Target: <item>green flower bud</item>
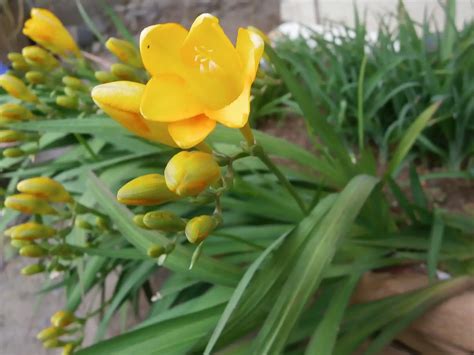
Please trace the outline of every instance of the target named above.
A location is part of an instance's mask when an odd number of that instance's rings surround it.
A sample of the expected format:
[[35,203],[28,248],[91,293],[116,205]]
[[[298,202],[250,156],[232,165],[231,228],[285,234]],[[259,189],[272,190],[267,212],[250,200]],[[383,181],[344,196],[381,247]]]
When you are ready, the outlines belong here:
[[42,257],[48,255],[47,250],[39,246],[34,244],[30,244],[22,247],[19,252],[20,255],[25,257],[36,258]]
[[38,71],[28,71],[25,75],[26,80],[31,84],[42,84],[46,82],[46,78],[44,74]]
[[75,77],[69,76],[64,76],[62,79],[63,84],[70,88],[81,91],[88,91],[87,86],[79,79]]
[[22,141],[26,138],[25,134],[21,132],[13,130],[0,130],[0,143],[10,143]]
[[76,218],[75,222],[75,226],[78,228],[82,229],[91,230],[93,229],[93,227],[90,223],[85,220],[80,218]]
[[112,37],[106,41],[105,45],[108,50],[117,57],[120,61],[138,68],[142,68],[142,63],[140,55],[138,51],[133,44],[127,41]]
[[159,174],[148,174],[136,178],[130,181],[120,188],[117,194],[117,198],[120,203],[131,205],[156,205],[175,200],[179,198],[176,194],[170,191],[166,185],[164,177]]
[[218,220],[213,216],[204,215],[202,216],[195,217],[188,221],[186,225],[185,232],[188,241],[194,244],[199,243],[206,239],[211,232],[216,228],[218,224]]
[[154,245],[150,247],[149,247],[147,251],[147,255],[152,258],[157,258],[166,253],[166,251],[164,247],[160,245]]
[[45,266],[41,264],[31,264],[33,265],[29,265],[21,269],[21,274],[27,276],[28,276],[40,273],[44,271],[45,270]]
[[56,234],[56,230],[50,227],[39,223],[33,222],[28,222],[16,226],[9,229],[9,234],[13,240],[24,240],[31,241],[37,239],[46,239],[51,237]]
[[42,329],[36,336],[36,338],[41,341],[44,342],[48,340],[55,339],[63,334],[64,334],[64,330],[60,328],[52,326]]
[[58,311],[52,316],[50,320],[52,325],[59,328],[63,328],[73,323],[77,320],[73,313],[69,311],[63,310],[59,310],[61,311]]
[[15,248],[18,249],[22,248],[23,247],[31,244],[32,243],[28,241],[18,240],[11,240],[10,245]]
[[25,155],[25,152],[20,148],[7,148],[2,153],[5,158],[16,158],[21,157]]
[[96,79],[101,83],[107,83],[121,80],[111,72],[103,71],[96,71],[94,74]]
[[186,224],[180,217],[175,214],[171,212],[165,211],[154,211],[146,214],[143,218],[143,222],[148,229],[152,229],[159,230],[165,232],[176,232],[184,230]]
[[108,230],[109,228],[109,223],[107,219],[99,216],[97,217],[95,222],[97,227],[101,229],[102,230]]
[[116,63],[111,66],[111,72],[117,77],[122,80],[130,81],[139,82],[141,81],[135,69],[132,67],[128,65],[120,63]]
[[59,106],[70,109],[77,109],[79,105],[79,102],[77,96],[72,96],[60,95],[56,97],[56,104]]

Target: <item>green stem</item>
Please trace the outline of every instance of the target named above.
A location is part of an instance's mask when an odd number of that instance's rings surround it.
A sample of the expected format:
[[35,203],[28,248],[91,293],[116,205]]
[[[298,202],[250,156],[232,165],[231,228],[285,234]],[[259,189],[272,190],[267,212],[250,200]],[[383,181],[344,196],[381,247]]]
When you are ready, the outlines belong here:
[[77,140],[88,152],[94,160],[98,161],[99,159],[83,136],[77,133],[74,133],[74,135]]
[[259,158],[267,167],[278,179],[283,186],[287,189],[297,203],[304,215],[308,213],[305,204],[287,178],[273,162],[267,154],[266,154],[261,146],[257,145],[252,151],[253,155]]

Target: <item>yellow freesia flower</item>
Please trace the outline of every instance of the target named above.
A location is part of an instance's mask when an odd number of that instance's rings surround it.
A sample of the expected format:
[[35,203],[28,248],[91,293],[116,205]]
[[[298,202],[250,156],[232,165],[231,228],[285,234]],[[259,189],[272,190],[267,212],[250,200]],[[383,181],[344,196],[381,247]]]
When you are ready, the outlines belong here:
[[25,22],[22,33],[43,47],[58,55],[67,56],[74,55],[78,57],[81,56],[79,48],[71,35],[67,30],[59,19],[51,12],[45,9],[39,8],[33,8],[30,13],[31,17]]
[[140,51],[145,68],[153,76],[146,85],[140,107],[142,115],[148,120],[167,124],[169,133],[179,147],[186,149],[199,144],[212,132],[217,122],[232,128],[241,128],[247,123],[250,110],[250,89],[255,77],[263,51],[264,43],[261,37],[251,30],[240,28],[235,48],[224,32],[217,18],[208,14],[202,14],[195,20],[189,31],[177,24],[172,23],[155,25],[144,29],[140,37]]
[[95,103],[107,114],[127,129],[141,137],[170,146],[177,147],[167,130],[166,124],[162,123],[145,120],[140,113],[140,104],[145,85],[139,83],[126,81],[116,81],[99,85],[93,88],[91,95]]

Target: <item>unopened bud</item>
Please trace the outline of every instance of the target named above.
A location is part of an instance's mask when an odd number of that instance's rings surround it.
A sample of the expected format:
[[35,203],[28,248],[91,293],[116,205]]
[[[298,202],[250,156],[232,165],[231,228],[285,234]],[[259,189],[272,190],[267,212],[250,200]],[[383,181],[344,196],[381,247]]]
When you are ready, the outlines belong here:
[[6,103],[1,105],[0,106],[0,121],[14,121],[27,120],[33,118],[33,114],[29,110],[22,106],[18,104],[14,103]]
[[186,224],[180,217],[173,213],[168,211],[156,211],[145,214],[143,221],[144,225],[150,229],[159,230],[165,232],[176,232],[184,230]]
[[29,265],[21,269],[21,274],[27,276],[28,276],[40,273],[44,271],[45,270],[45,266],[41,264],[31,264],[33,265]]
[[5,158],[16,158],[21,157],[25,155],[25,151],[24,151],[20,148],[7,148],[2,153]]
[[194,244],[199,243],[206,239],[211,232],[217,227],[218,222],[216,218],[212,216],[205,215],[201,216],[195,217],[188,221],[186,225],[185,232],[188,241]]
[[147,255],[152,258],[157,258],[164,254],[166,252],[164,247],[160,245],[154,245],[150,247],[149,247],[147,251]]
[[210,185],[218,181],[221,176],[220,168],[211,154],[198,151],[182,151],[172,157],[165,169],[165,175],[166,183],[169,189],[178,195],[183,197],[188,196],[194,196],[204,191]]
[[42,329],[36,336],[36,338],[41,341],[44,342],[48,340],[57,338],[63,334],[64,334],[64,330],[60,328],[52,326]]
[[106,48],[120,60],[120,61],[138,68],[142,68],[142,62],[138,51],[133,44],[127,41],[112,37],[107,40],[105,44]]
[[64,90],[64,94],[65,92],[66,96],[73,97],[77,97],[78,95],[77,91],[76,90],[69,87],[65,87]]
[[76,218],[75,222],[75,226],[78,228],[82,229],[91,230],[93,229],[93,227],[90,223],[83,219],[77,218]]
[[36,258],[42,257],[47,255],[47,250],[39,246],[34,244],[30,244],[23,247],[18,251],[20,255],[25,257]]
[[117,198],[120,203],[131,205],[156,205],[175,200],[179,198],[176,194],[170,191],[167,186],[164,177],[159,174],[148,174],[136,178],[130,181],[120,188],[117,194]]
[[70,195],[65,189],[62,184],[48,177],[35,177],[20,181],[17,185],[18,190],[23,193],[39,196],[47,199],[52,202],[62,202],[64,203],[73,201]]
[[88,91],[87,87],[84,83],[83,81],[78,78],[71,76],[64,76],[62,79],[63,84],[70,88],[81,91]]
[[97,227],[101,229],[102,230],[108,230],[109,228],[109,223],[107,219],[99,216],[97,217],[95,222]]
[[51,237],[56,234],[56,230],[53,228],[39,223],[33,222],[28,222],[16,226],[9,229],[9,234],[12,239],[17,240],[25,240],[30,241],[38,239],[46,239]]
[[63,346],[62,354],[60,355],[72,355],[76,346],[76,344],[72,343],[68,343]]
[[107,83],[117,81],[121,80],[120,79],[112,73],[107,71],[96,71],[94,74],[96,79],[101,83]]
[[35,94],[30,91],[23,82],[23,81],[16,77],[12,75],[8,74],[0,75],[0,86],[12,96],[21,100],[29,102],[37,102],[38,100]]
[[13,52],[11,52],[7,54],[7,58],[8,58],[10,62],[20,61],[24,61],[24,59],[21,53]]
[[138,214],[134,216],[133,219],[134,224],[141,228],[148,229],[144,223],[143,221],[144,215],[145,214]]
[[56,104],[59,106],[70,109],[77,109],[79,105],[79,102],[77,97],[75,96],[73,97],[64,95],[60,95],[56,97]]
[[5,202],[5,206],[8,208],[14,209],[26,214],[54,215],[58,213],[54,208],[49,205],[48,200],[42,197],[24,193],[19,194],[11,195],[6,198]]
[[12,64],[12,68],[17,71],[24,72],[28,71],[30,68],[28,64],[26,62],[22,61],[14,61]]
[[31,46],[23,47],[22,52],[23,56],[29,64],[46,70],[50,70],[54,68],[59,66],[59,63],[55,57],[51,53],[44,49],[38,46]]
[[0,143],[10,143],[24,140],[27,136],[23,133],[18,131],[10,130],[0,130]]
[[61,347],[65,345],[65,343],[56,338],[52,338],[52,339],[47,340],[44,342],[43,343],[43,347],[46,349],[50,349],[57,348]]
[[32,243],[28,241],[16,240],[11,240],[10,245],[14,248],[19,249],[23,247],[31,244]]
[[128,65],[120,63],[116,63],[111,66],[111,72],[120,79],[130,81],[139,82],[141,81],[135,69],[132,67]]
[[76,321],[76,318],[73,313],[70,312],[65,310],[61,310],[59,311],[58,311],[52,316],[50,320],[52,325],[56,327],[62,328],[66,327]]
[[46,82],[46,78],[44,74],[38,71],[28,71],[25,75],[26,80],[31,84],[42,84]]

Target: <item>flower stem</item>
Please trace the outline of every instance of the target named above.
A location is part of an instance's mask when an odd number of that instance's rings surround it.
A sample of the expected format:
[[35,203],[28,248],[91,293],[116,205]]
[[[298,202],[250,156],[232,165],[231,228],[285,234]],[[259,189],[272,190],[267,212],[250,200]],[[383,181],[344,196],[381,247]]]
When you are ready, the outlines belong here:
[[248,121],[245,126],[240,129],[240,130],[246,141],[249,147],[250,147],[256,144],[256,141],[253,134],[249,124]]
[[255,146],[256,149],[253,149],[253,155],[259,158],[267,167],[278,179],[283,186],[287,189],[297,203],[304,215],[308,213],[305,205],[303,201],[289,181],[286,177],[280,170],[273,162],[270,158],[265,152],[261,146]]

